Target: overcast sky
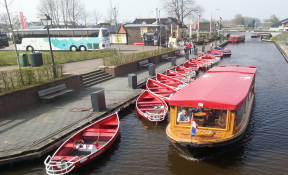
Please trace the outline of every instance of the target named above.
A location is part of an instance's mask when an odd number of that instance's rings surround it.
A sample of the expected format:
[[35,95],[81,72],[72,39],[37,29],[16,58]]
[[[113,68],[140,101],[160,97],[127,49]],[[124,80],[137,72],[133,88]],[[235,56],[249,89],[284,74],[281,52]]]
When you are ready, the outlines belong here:
[[[237,14],[242,14],[243,16],[247,16],[259,18],[261,20],[270,18],[271,15],[274,14],[281,19],[288,18],[287,8],[288,6],[288,0],[275,0],[271,1],[265,0],[203,0],[196,0],[196,2],[204,7],[205,11],[202,16],[206,19],[210,19],[211,13],[214,19],[215,9],[219,9],[216,13],[216,18],[222,17],[222,19],[232,19]],[[165,17],[169,16],[164,12],[164,9],[162,9],[161,0],[112,0],[112,3],[119,4],[119,17],[118,19],[121,23],[123,20],[128,21],[126,20],[132,21],[136,18],[142,17],[143,18],[149,18],[149,11],[154,11],[150,13],[150,17],[156,17],[155,10],[156,7],[161,7],[161,17]],[[38,21],[37,16],[37,9],[38,0],[14,0],[10,12],[18,12],[23,11],[24,16],[30,21]],[[96,8],[106,17],[106,11],[109,6],[109,0],[82,0],[86,7],[87,11],[91,11]],[[2,5],[0,8],[0,13],[4,13],[6,11]],[[5,0],[0,0],[1,3]],[[9,2],[12,0],[6,0]]]

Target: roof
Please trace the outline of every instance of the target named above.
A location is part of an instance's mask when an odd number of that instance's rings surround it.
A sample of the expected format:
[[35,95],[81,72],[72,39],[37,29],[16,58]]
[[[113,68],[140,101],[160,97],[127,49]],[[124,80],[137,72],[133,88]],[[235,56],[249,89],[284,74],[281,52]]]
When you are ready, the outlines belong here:
[[203,108],[223,109],[230,110],[236,110],[240,108],[244,103],[250,89],[250,87],[253,82],[254,76],[256,72],[256,67],[253,66],[249,67],[238,67],[234,66],[232,67],[215,67],[210,70],[205,74],[179,91],[169,100],[169,104],[178,106],[197,107],[199,106],[199,102],[203,104]]
[[[160,23],[166,25],[171,25],[169,24],[173,23],[180,26],[178,27],[180,28],[187,28],[187,26],[185,25],[182,26],[181,23],[182,25],[182,21],[177,20],[176,18],[171,17],[168,17],[164,18],[160,18]],[[156,18],[136,18],[133,22],[133,24],[142,24],[144,23],[148,24],[152,24],[156,22]]]
[[109,32],[110,33],[116,33],[116,30],[118,34],[119,28],[122,26],[120,25],[94,25],[96,26],[91,26],[91,28],[106,28]]
[[286,19],[279,21],[278,22],[271,25],[270,28],[279,28],[277,27],[282,26],[282,22],[287,21],[288,19],[287,17]]

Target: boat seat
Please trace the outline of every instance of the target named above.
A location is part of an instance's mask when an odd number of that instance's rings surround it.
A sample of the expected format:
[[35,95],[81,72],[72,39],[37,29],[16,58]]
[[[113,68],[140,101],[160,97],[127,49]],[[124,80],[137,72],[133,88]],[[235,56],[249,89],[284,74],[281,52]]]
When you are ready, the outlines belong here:
[[89,132],[101,132],[114,133],[118,130],[116,129],[101,129],[95,128],[91,128],[84,131]]
[[107,122],[100,125],[114,125],[118,126],[118,121],[114,120]]
[[160,102],[151,101],[148,101],[144,102],[137,102],[137,104],[162,104],[162,102],[158,101]]
[[156,98],[154,97],[144,97],[141,99],[152,99],[152,100]]
[[152,108],[139,108],[139,110],[144,111],[161,111],[165,109],[166,108],[160,108],[156,109]]
[[170,94],[174,92],[170,91],[153,91],[153,93],[160,94]]
[[[68,161],[75,157],[76,156],[54,156],[52,160],[53,161],[58,161],[64,157],[66,158],[62,159],[67,162]],[[75,158],[74,161],[75,161],[79,160]],[[81,159],[84,157],[79,157]]]
[[99,136],[99,133],[100,132],[84,132],[82,135],[83,140],[88,141],[96,141],[98,140],[98,136],[99,137],[99,141],[109,141],[115,134],[116,133],[111,133],[101,132]]
[[166,87],[147,87],[152,90],[159,89],[169,89]]

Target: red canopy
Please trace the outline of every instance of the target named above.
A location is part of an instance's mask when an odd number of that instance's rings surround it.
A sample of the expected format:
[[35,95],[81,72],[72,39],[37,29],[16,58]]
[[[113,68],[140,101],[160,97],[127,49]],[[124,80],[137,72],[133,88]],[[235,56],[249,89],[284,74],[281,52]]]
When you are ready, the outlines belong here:
[[169,102],[169,105],[181,106],[194,107],[199,107],[199,103],[203,103],[203,108],[223,109],[232,110],[236,110],[240,108],[244,103],[250,89],[250,87],[253,82],[254,76],[256,72],[256,67],[252,66],[238,67],[240,65],[232,65],[235,67],[215,67],[211,69],[205,74],[200,77],[196,80],[177,92],[175,95],[173,95]]

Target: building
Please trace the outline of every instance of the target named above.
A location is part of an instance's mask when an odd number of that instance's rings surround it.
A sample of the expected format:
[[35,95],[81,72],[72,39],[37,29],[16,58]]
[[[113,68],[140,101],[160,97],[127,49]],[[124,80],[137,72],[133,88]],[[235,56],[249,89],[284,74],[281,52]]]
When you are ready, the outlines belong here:
[[[158,25],[159,24],[165,25],[166,29],[171,31],[171,27],[172,25],[173,33],[173,37],[177,37],[177,33],[179,38],[186,37],[186,34],[188,27],[182,23],[183,22],[178,20],[175,18],[171,17],[168,17],[164,18],[160,18],[160,21],[158,21]],[[157,24],[156,22],[156,18],[137,18],[131,23],[134,24]],[[179,28],[179,34],[178,31],[178,26]]]
[[101,25],[89,26],[86,28],[107,28],[107,29],[110,34],[110,43],[113,44],[127,44],[127,34],[126,29],[124,25],[111,25],[107,24],[109,25],[102,24],[104,25],[99,24]]
[[285,19],[280,21],[278,21],[278,22],[271,25],[270,27],[270,31],[288,31],[288,18]]

